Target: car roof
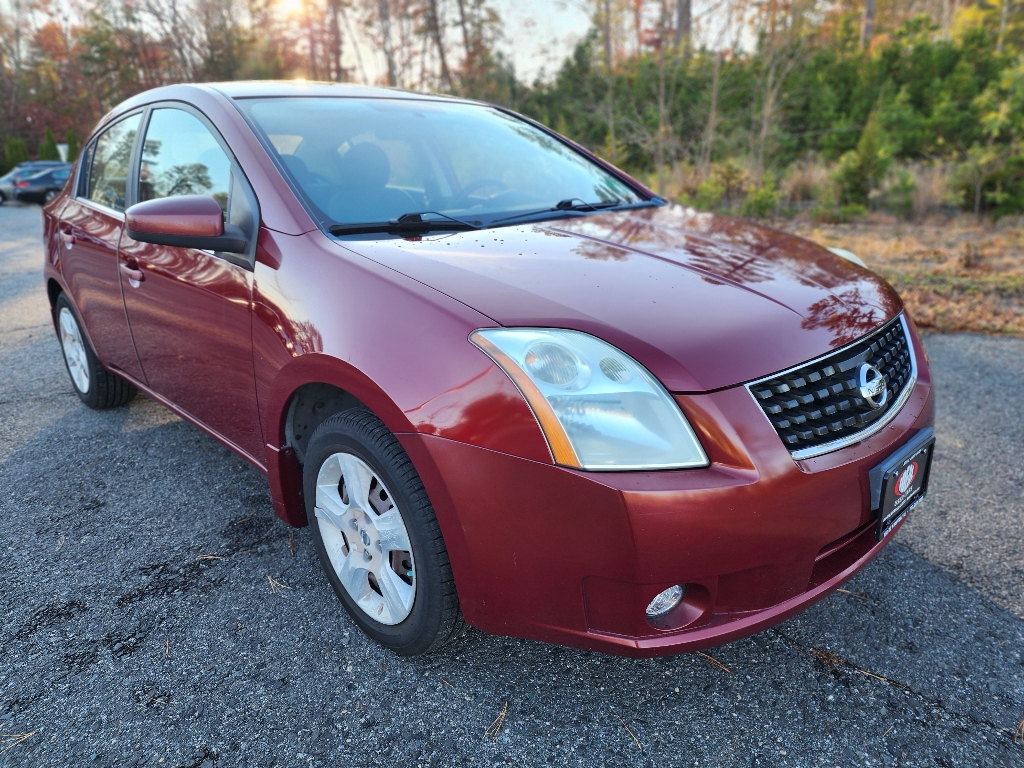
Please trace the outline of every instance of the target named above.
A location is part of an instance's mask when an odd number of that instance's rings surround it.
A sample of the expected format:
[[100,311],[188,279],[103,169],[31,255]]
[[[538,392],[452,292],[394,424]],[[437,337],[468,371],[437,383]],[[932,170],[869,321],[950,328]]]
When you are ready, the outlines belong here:
[[70,169],[70,164],[65,164],[60,167],[50,167],[43,169],[28,177],[29,180],[40,178],[46,175],[54,173],[65,169],[66,168]]
[[30,170],[51,169],[71,165],[63,161],[28,161],[26,162],[20,163],[13,168],[12,171],[25,170]]
[[448,96],[413,92],[390,88],[347,83],[293,80],[289,81],[242,81],[207,83],[204,87],[212,88],[233,99],[268,97],[300,97],[305,96],[324,97],[377,98],[410,99],[452,102],[464,100]]
[[254,98],[329,97],[375,99],[401,99],[450,103],[483,104],[472,100],[444,95],[413,92],[383,87],[354,84],[292,80],[288,81],[243,81],[204,83],[184,83],[161,86],[136,94],[112,108],[99,122],[94,133],[129,111],[152,103],[166,100],[190,102],[203,94],[214,94],[230,100]]
[[425,100],[448,103],[474,103],[469,100],[450,96],[406,91],[396,89],[347,83],[335,83],[294,80],[290,81],[242,81],[195,84],[179,84],[157,87],[133,96],[116,106],[100,121],[101,126],[127,111],[149,103],[166,99],[187,101],[202,92],[215,92],[229,99],[292,97],[345,97],[349,98]]

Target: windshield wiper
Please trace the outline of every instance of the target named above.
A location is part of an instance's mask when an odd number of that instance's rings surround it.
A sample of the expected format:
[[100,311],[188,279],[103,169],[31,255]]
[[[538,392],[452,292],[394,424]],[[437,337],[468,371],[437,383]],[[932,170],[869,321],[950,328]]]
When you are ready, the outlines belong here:
[[[375,222],[331,225],[327,230],[334,235],[381,233],[410,234],[425,233],[432,230],[472,230],[481,229],[481,225],[469,222],[435,211],[426,211],[414,213],[408,213],[386,222]],[[422,218],[428,215],[442,217],[442,220],[431,220]]]
[[616,199],[594,203],[587,203],[578,198],[568,198],[558,202],[555,206],[496,219],[491,222],[492,225],[509,221],[552,213],[567,212],[574,212],[585,213],[614,207],[624,204],[621,200]]

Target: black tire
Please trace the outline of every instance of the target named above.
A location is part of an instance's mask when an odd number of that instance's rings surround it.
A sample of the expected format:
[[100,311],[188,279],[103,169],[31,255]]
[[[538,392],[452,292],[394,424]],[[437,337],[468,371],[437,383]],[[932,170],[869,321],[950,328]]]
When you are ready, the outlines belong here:
[[58,196],[59,192],[55,190],[48,190],[44,195],[42,201],[43,206]]
[[[61,344],[64,360],[74,390],[82,402],[88,407],[99,410],[123,406],[132,400],[137,394],[137,389],[127,381],[108,371],[98,359],[81,329],[81,324],[74,310],[64,294],[61,294],[56,301],[54,310],[58,340]],[[81,389],[72,373],[60,326],[62,311],[67,311],[77,327],[85,355],[84,369],[88,372],[88,381],[85,391]]]
[[[434,511],[419,476],[398,440],[368,408],[359,407],[331,416],[316,428],[308,445],[303,475],[307,515],[317,552],[331,586],[354,621],[371,639],[403,656],[414,656],[434,651],[459,636],[465,628],[447,551]],[[362,460],[379,476],[391,493],[408,533],[416,566],[415,595],[410,614],[398,624],[388,625],[377,622],[359,607],[343,586],[328,556],[315,512],[317,478],[323,464],[336,453],[350,453]]]

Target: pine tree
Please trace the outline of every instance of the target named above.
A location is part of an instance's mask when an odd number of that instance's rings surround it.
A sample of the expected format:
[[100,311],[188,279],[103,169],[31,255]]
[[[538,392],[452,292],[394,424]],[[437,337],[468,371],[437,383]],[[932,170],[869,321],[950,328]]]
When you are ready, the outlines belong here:
[[56,145],[54,136],[50,128],[46,127],[44,133],[44,137],[38,148],[38,160],[55,160],[59,161],[61,159],[59,151]]
[[65,140],[67,144],[67,162],[74,162],[78,156],[81,146],[80,140],[77,132],[73,129],[69,129],[66,133]]
[[5,145],[5,156],[6,166],[9,170],[17,165],[28,160],[28,154],[24,143],[20,138],[12,137],[7,137]]

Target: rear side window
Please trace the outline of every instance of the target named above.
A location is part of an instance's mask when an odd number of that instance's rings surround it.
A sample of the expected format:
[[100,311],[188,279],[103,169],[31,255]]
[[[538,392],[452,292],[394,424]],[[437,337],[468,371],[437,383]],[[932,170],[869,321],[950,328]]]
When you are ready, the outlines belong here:
[[136,114],[122,120],[106,129],[96,140],[90,153],[90,166],[87,185],[86,197],[92,201],[118,211],[125,211],[127,186],[133,146],[142,115]]
[[139,201],[184,195],[210,195],[227,211],[231,186],[231,162],[215,137],[197,117],[180,109],[160,108],[152,112],[144,140],[139,178]]

